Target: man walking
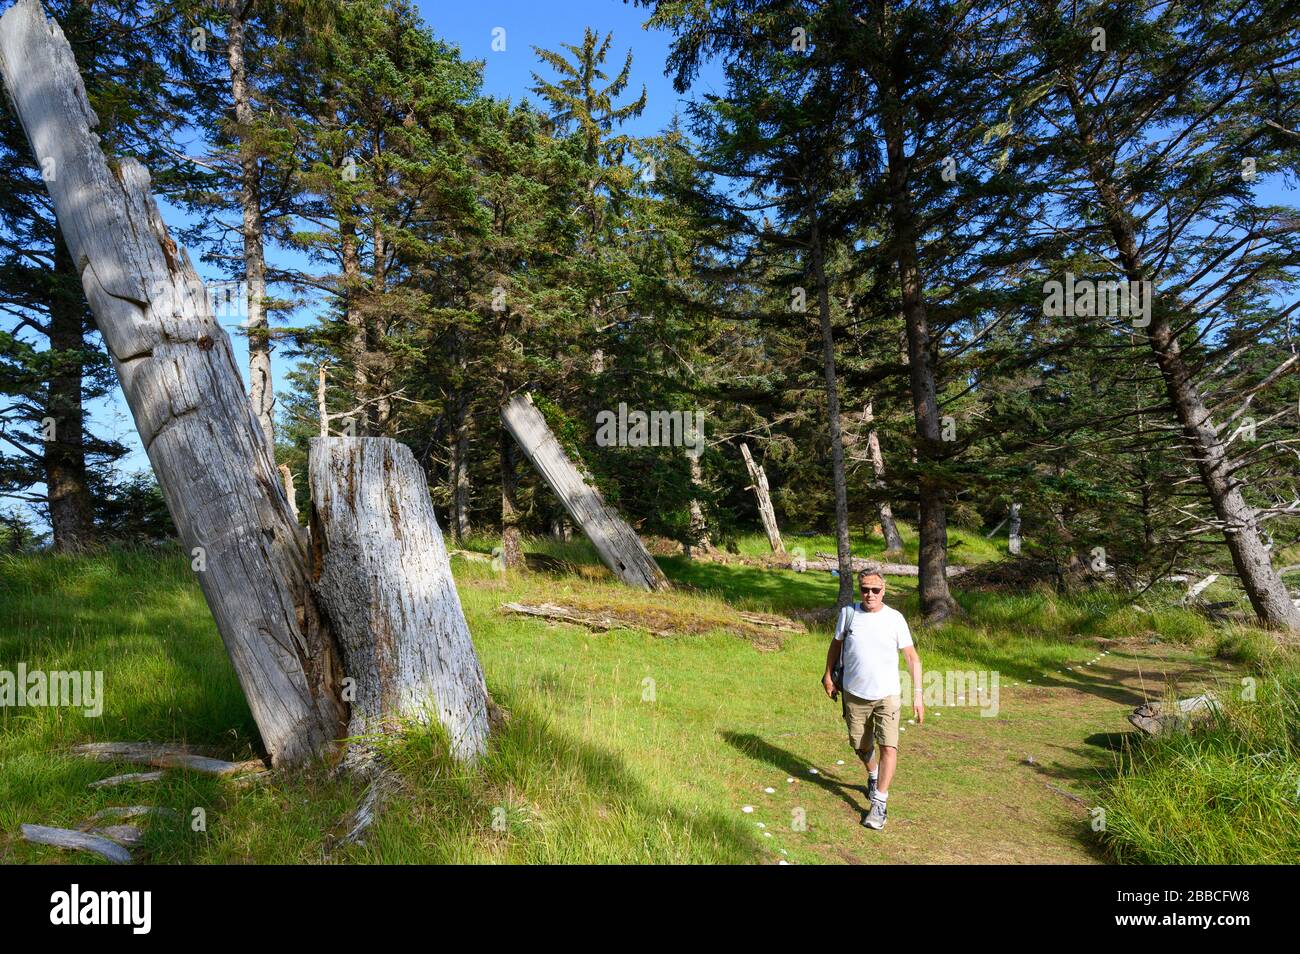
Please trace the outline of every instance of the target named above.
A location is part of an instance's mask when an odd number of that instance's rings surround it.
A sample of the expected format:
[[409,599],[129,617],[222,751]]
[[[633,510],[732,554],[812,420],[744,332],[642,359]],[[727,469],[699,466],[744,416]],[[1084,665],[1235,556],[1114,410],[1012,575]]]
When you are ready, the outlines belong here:
[[[851,746],[867,768],[869,809],[861,823],[872,829],[881,830],[886,823],[889,789],[895,772],[899,734],[901,688],[898,667],[898,652],[904,653],[911,678],[914,718],[918,726],[924,721],[920,657],[916,652],[905,616],[884,604],[885,581],[879,573],[865,570],[859,574],[862,602],[842,608],[827,655],[823,688],[832,701],[838,692],[843,692],[842,708]],[[837,663],[843,663],[837,680]]]

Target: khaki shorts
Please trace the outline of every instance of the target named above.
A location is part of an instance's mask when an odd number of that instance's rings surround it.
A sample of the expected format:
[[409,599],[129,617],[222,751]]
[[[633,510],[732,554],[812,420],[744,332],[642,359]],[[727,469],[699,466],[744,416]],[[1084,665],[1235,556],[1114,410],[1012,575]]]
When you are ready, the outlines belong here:
[[899,747],[900,696],[892,696],[877,700],[865,700],[842,690],[843,715],[847,726],[850,745],[857,751],[867,751],[871,746],[871,739],[880,746]]

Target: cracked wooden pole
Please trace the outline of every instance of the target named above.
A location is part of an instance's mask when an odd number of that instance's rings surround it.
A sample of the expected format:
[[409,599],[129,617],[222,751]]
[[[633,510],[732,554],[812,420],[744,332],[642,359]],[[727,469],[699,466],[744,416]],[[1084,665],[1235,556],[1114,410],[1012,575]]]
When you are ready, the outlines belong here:
[[756,495],[760,516],[772,551],[778,553],[785,552],[770,495],[768,483],[764,468],[755,462],[747,445],[741,442],[740,449]]
[[333,643],[312,596],[304,547],[242,383],[228,336],[211,315],[205,291],[185,253],[170,238],[151,195],[147,170],[129,158],[110,168],[91,129],[97,124],[67,40],[58,25],[47,20],[38,0],[20,0],[0,18],[0,68],[13,107],[45,176],[59,223],[170,512],[186,549],[194,553],[199,582],[274,765],[289,765],[331,753],[346,721],[338,690],[339,666]]
[[565,507],[574,521],[590,539],[603,561],[615,575],[629,585],[652,591],[670,589],[669,582],[634,530],[606,503],[596,487],[585,478],[560,445],[528,394],[521,394],[511,399],[501,412],[503,422],[510,433]]
[[309,474],[312,503],[312,572],[321,604],[326,608],[342,652],[346,675],[355,680],[348,736],[394,731],[405,721],[439,721],[445,729],[454,755],[470,762],[484,752],[489,731],[490,697],[451,573],[449,559],[428,492],[427,478],[407,446],[388,438],[326,437],[311,440]]
[[1022,543],[1021,532],[1021,503],[1014,502],[1010,505],[1008,539],[1008,551],[1011,556],[1020,556]]

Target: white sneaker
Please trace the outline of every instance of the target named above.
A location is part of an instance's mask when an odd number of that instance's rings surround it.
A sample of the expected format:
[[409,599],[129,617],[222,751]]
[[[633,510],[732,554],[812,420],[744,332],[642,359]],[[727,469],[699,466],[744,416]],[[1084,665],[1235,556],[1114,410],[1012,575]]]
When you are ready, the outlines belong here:
[[871,808],[869,812],[862,822],[863,826],[876,830],[881,830],[885,826],[887,819],[887,809],[886,802],[873,798],[871,804]]

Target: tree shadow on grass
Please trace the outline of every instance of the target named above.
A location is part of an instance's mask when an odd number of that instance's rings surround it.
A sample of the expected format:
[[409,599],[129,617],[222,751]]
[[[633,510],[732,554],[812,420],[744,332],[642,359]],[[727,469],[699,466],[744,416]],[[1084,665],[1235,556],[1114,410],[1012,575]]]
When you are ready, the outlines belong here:
[[[398,767],[408,786],[402,796],[407,810],[385,813],[374,844],[361,859],[380,863],[476,861],[539,863],[752,863],[766,860],[747,825],[716,810],[672,803],[650,791],[620,753],[579,739],[516,697],[511,688],[497,685],[492,694],[511,711],[510,720],[493,734],[488,755],[471,771],[450,761],[436,727],[410,735]],[[411,821],[422,815],[427,819],[422,826]]]
[[[866,810],[865,805],[857,800],[859,796],[865,800],[864,783],[852,783],[819,771],[817,775],[808,774],[810,761],[787,750],[774,745],[754,734],[725,731],[720,733],[725,742],[749,758],[766,763],[783,771],[787,776],[809,781],[828,792],[838,797],[854,810],[861,812]],[[853,763],[845,763],[856,769],[860,764],[855,757]]]
[[31,669],[103,672],[102,715],[83,719],[77,709],[29,709],[27,724],[10,726],[9,743],[29,751],[33,746],[48,750],[87,740],[188,742],[213,747],[222,757],[245,758],[260,751],[257,730],[210,612],[180,550],[113,551],[77,558],[43,555],[10,562],[0,568],[0,601],[8,590],[14,597],[0,621],[0,668],[13,669],[20,660]]

